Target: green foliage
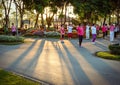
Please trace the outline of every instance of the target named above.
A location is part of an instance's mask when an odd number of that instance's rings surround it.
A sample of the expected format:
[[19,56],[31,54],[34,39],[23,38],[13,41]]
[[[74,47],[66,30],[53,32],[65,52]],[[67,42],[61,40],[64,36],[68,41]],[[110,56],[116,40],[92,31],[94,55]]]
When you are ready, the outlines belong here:
[[24,42],[24,38],[23,37],[11,36],[4,35],[0,35],[0,42]]
[[16,75],[10,72],[5,71],[0,69],[0,85],[42,85],[38,83],[37,82],[31,81],[22,77]]
[[60,37],[60,33],[52,31],[48,32],[47,31],[45,35],[48,37],[54,37],[52,38],[56,37],[56,38]]
[[107,59],[120,60],[120,55],[116,55],[112,54],[109,52],[98,52],[97,51],[96,56]]
[[81,20],[83,21],[85,19],[89,19],[87,20],[91,22],[92,20],[92,19],[96,21],[96,20],[100,20],[97,18],[100,16],[105,17],[108,13],[109,15],[112,7],[110,4],[111,3],[107,3],[111,1],[107,0],[79,0],[81,1],[77,0],[74,0],[74,2],[73,0],[71,4],[74,6],[74,13],[78,14]]
[[33,36],[33,33],[30,33],[28,32],[23,35],[25,37],[29,37]]
[[53,28],[55,27],[49,27],[51,28],[47,28],[47,30],[52,31],[56,30]]
[[109,49],[112,54],[116,54],[120,55],[120,45],[118,44],[112,44],[114,45],[109,45]]

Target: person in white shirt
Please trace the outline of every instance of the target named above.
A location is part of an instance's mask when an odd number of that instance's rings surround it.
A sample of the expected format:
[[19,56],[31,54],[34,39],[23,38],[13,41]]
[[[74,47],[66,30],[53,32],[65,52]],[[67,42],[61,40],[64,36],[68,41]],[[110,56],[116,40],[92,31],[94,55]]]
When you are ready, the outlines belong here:
[[72,37],[72,31],[73,27],[72,24],[69,24],[67,28],[68,32],[68,39],[71,39]]
[[97,34],[95,25],[93,24],[91,28],[92,36],[92,43],[95,44],[96,37],[97,35],[95,34]]
[[86,26],[86,39],[89,39],[90,37],[90,27],[88,23]]

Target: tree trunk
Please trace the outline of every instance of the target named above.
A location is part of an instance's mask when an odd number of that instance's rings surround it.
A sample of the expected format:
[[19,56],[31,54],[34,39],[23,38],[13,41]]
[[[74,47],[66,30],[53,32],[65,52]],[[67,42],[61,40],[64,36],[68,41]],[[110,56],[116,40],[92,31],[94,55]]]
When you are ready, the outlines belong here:
[[65,4],[65,13],[64,24],[66,24],[66,16],[67,10],[67,6]]
[[34,27],[36,29],[37,28],[39,15],[41,13],[37,13],[36,20]]
[[111,23],[111,14],[109,14],[109,26]]
[[7,35],[8,34],[9,22],[9,17],[6,13],[5,18],[5,22],[4,31]]
[[23,14],[20,14],[20,28],[23,28]]
[[63,12],[64,6],[62,8],[61,14],[63,15],[59,18],[61,18],[61,24],[64,24],[62,23],[63,21],[64,16]]
[[5,23],[4,30],[6,34],[8,34],[9,22],[9,15],[11,6],[12,0],[9,1],[11,2],[5,2],[7,3],[6,5],[4,0],[2,0],[2,4],[4,8],[5,12]]
[[46,17],[46,21],[49,29],[50,26],[52,21],[55,14],[54,12],[53,14],[50,18],[50,15],[47,19]]
[[42,28],[44,26],[44,22],[43,13],[41,13],[41,18]]
[[105,15],[103,23],[104,25],[106,23],[106,19],[107,15]]

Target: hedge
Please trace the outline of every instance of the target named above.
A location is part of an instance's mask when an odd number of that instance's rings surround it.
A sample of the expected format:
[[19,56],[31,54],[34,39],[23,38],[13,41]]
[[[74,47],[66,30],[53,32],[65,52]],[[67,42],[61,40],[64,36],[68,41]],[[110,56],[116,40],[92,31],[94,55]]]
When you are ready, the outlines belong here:
[[24,42],[24,37],[16,36],[12,36],[4,35],[0,35],[0,42]]
[[115,44],[109,45],[109,49],[112,54],[115,54],[120,55],[120,44],[118,43],[119,44]]

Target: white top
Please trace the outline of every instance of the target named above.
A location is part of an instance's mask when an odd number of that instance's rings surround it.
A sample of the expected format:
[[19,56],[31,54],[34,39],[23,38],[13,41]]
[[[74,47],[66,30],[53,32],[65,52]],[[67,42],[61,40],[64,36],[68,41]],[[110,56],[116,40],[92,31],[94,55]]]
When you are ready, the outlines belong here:
[[92,34],[96,34],[96,27],[94,26],[91,27],[92,33]]
[[72,33],[72,31],[73,27],[72,26],[68,26],[68,33]]
[[87,25],[86,27],[86,31],[89,32],[90,26]]

